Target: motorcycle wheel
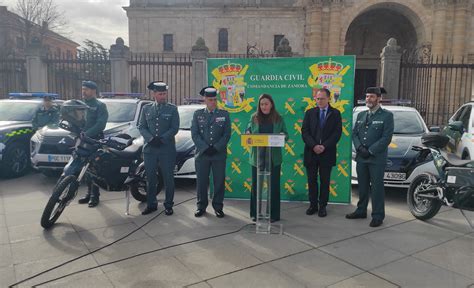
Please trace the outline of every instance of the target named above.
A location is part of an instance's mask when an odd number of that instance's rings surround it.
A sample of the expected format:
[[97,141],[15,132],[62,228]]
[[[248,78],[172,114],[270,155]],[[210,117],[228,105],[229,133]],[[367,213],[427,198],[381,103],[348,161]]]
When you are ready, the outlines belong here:
[[71,175],[64,178],[57,183],[50,198],[47,203],[42,215],[41,220],[41,226],[46,229],[52,227],[64,210],[70,200],[74,197],[75,193],[79,186],[75,176]]
[[[147,200],[147,192],[146,181],[137,181],[139,182],[132,183],[130,186],[130,192],[134,199],[140,202],[146,202]],[[161,173],[158,173],[158,178],[157,189],[156,196],[163,188],[163,181]]]
[[420,190],[426,189],[429,185],[433,184],[434,176],[428,173],[424,173],[417,176],[410,185],[407,195],[407,201],[408,207],[413,216],[418,219],[423,220],[427,220],[433,217],[437,214],[441,207],[442,203],[439,199],[424,198],[416,195]]

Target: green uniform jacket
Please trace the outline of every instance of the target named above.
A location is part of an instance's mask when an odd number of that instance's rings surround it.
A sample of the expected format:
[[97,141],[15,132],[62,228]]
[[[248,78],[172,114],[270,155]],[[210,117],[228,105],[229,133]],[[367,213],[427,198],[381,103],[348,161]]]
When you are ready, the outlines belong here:
[[[176,106],[170,103],[160,104],[156,102],[145,105],[139,119],[138,128],[145,141],[144,150],[143,148],[144,153],[155,151],[165,152],[169,151],[171,152],[176,151],[175,142],[175,136],[178,132],[180,123],[179,115]],[[154,147],[148,144],[154,137],[159,137],[163,143],[159,148]]]
[[204,156],[203,152],[212,145],[217,150],[216,154],[211,157],[214,159],[225,159],[227,156],[227,145],[231,136],[231,125],[229,113],[225,110],[219,109],[215,109],[211,115],[206,108],[194,111],[191,129],[191,135],[196,147],[196,157],[199,158]]
[[44,126],[52,124],[58,124],[60,116],[59,109],[58,107],[54,105],[49,110],[45,110],[44,107],[41,107],[36,111],[32,120],[32,126],[33,130],[36,130]]
[[85,134],[89,137],[94,138],[99,138],[102,134],[106,126],[108,119],[108,111],[106,105],[102,102],[95,98],[90,99],[83,101],[90,107],[87,111],[86,119],[86,123],[84,129]]
[[394,121],[393,114],[389,111],[380,107],[371,118],[370,121],[367,122],[368,110],[359,113],[355,124],[353,130],[352,138],[354,146],[356,150],[362,145],[366,147],[371,155],[369,158],[365,159],[358,155],[355,157],[357,162],[377,164],[381,164],[385,165],[387,156],[388,148],[391,141],[394,129]]
[[[271,150],[272,156],[272,162],[273,166],[277,166],[282,164],[282,152],[280,147],[272,147],[272,152]],[[273,133],[278,134],[282,133],[285,134],[285,140],[289,139],[288,138],[288,134],[285,122],[281,117],[281,121],[273,124]],[[246,131],[252,134],[259,134],[259,124],[258,124],[251,120],[248,125]],[[255,167],[257,166],[257,160],[256,156],[257,152],[257,148],[253,147],[250,154],[250,164]]]

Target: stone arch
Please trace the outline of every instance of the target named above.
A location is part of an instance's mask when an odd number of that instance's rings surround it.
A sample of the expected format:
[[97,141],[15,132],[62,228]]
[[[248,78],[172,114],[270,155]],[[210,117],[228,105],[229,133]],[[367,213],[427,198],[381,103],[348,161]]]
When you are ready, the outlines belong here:
[[406,1],[404,4],[393,1],[389,2],[382,0],[369,0],[362,2],[362,1],[351,7],[346,8],[347,13],[344,18],[341,29],[342,47],[342,51],[344,51],[345,41],[350,25],[361,15],[372,10],[385,9],[394,11],[406,17],[411,23],[415,29],[418,42],[417,44],[420,45],[431,41],[431,26],[432,18],[430,13],[431,9],[422,5],[423,4],[412,1]]

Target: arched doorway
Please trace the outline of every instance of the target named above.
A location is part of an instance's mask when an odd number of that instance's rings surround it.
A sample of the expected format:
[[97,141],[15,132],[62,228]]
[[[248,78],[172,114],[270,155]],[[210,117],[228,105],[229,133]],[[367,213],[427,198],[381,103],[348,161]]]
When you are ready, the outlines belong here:
[[[393,38],[397,39],[399,45],[404,49],[412,49],[416,47],[420,41],[419,39],[420,29],[417,30],[413,22],[413,12],[407,8],[401,9],[394,9],[394,6],[374,5],[360,14],[352,21],[347,30],[345,40],[344,54],[349,55],[356,55],[357,58],[354,97],[356,101],[364,98],[364,91],[366,87],[377,85],[380,74],[380,54],[388,39]],[[408,13],[404,13],[403,10],[408,10]]]

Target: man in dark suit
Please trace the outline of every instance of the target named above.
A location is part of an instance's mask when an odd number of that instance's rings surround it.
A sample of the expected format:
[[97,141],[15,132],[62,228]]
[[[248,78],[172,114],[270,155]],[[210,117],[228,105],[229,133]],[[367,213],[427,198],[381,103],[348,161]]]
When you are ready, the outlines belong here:
[[[341,136],[342,128],[342,121],[340,112],[329,105],[330,91],[323,88],[317,92],[316,97],[317,107],[309,110],[305,113],[302,129],[302,137],[305,144],[304,155],[304,164],[307,170],[309,197],[310,205],[305,214],[312,215],[317,212],[319,217],[325,217],[327,214],[326,208],[329,196],[330,178],[332,167],[336,165],[336,160],[337,144]],[[320,184],[318,188],[318,173],[320,177]]]

